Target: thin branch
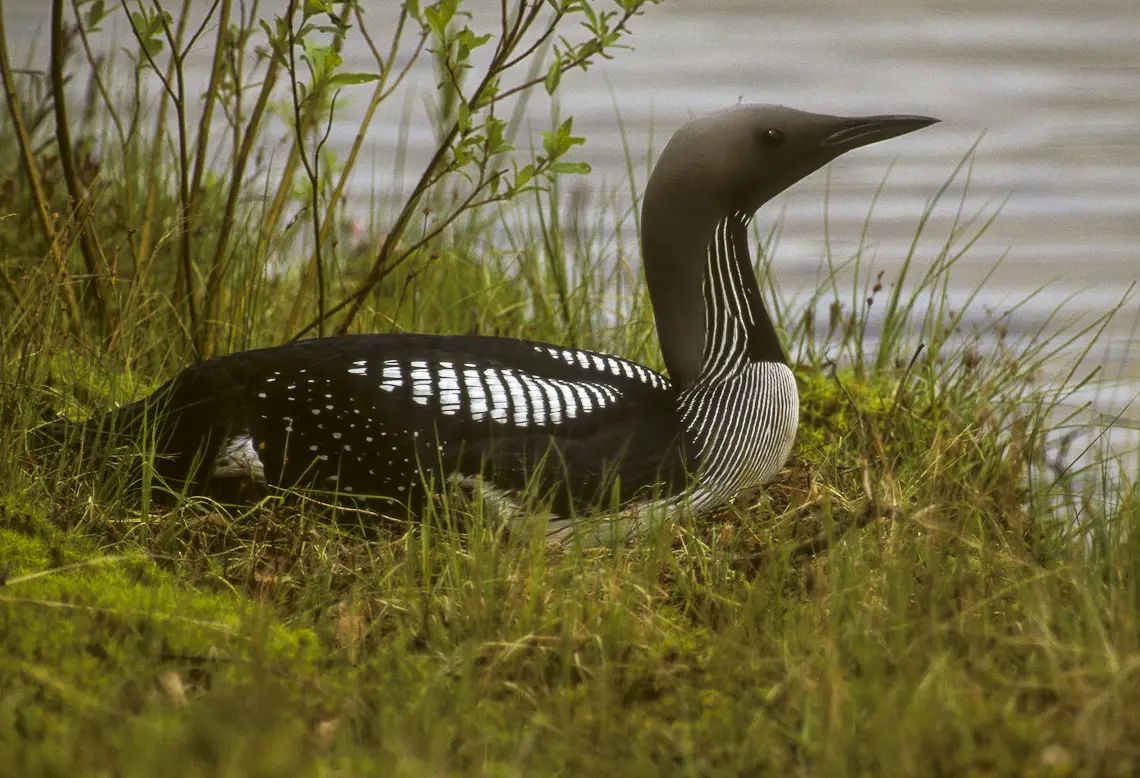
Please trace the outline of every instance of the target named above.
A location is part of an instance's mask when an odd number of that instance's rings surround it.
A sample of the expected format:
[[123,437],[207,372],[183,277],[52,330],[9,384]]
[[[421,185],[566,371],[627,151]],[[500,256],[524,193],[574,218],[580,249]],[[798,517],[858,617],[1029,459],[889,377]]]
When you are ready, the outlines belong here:
[[[481,191],[485,191],[493,179],[498,177],[501,173],[496,173],[491,179],[481,180],[477,187],[445,218],[439,221],[432,230],[424,233],[422,237],[385,265],[376,281],[381,282],[412,256],[441,234],[465,212],[506,200],[507,194],[501,194],[479,200],[475,199]],[[362,287],[326,312],[328,316],[332,316],[366,296],[371,289]],[[299,340],[317,324],[315,319],[291,338],[290,343]]]
[[[218,24],[218,32],[210,74],[210,78],[205,91],[202,109],[196,140],[196,151],[193,172],[190,185],[190,199],[192,211],[197,209],[202,180],[205,170],[213,112],[219,91],[219,83],[223,76],[225,56],[228,46],[228,24],[231,8],[231,0],[222,0]],[[188,52],[194,41],[186,47]],[[219,5],[215,2],[214,9]]]
[[428,38],[428,34],[424,33],[420,38],[416,48],[411,57],[394,80],[387,90],[380,95],[379,100],[381,102],[389,97],[402,83],[421,54]]
[[[338,334],[346,333],[359,313],[365,298],[387,273],[386,268],[420,204],[437,177],[439,171],[459,134],[459,125],[457,120],[440,139],[436,149],[385,238],[365,278],[354,291],[325,313],[328,317],[344,310],[345,314],[336,330]],[[541,4],[536,4],[526,16],[520,11],[507,35],[500,39],[482,80],[469,99],[465,101],[468,105],[486,107],[543,82],[546,76],[536,77],[506,91],[495,94],[483,102],[483,96],[506,70],[505,64],[514,60],[510,59],[522,36],[536,17]],[[579,67],[601,52],[587,49],[577,57],[562,63],[562,72]],[[630,18],[637,13],[640,4],[627,9],[612,29],[614,33],[623,31]],[[314,319],[293,336],[292,340],[296,340],[322,324],[320,319]],[[501,12],[505,12],[505,4],[501,4]]]
[[[21,161],[29,182],[36,214],[46,241],[52,247],[62,278],[63,300],[73,328],[80,329],[81,315],[71,282],[62,259],[62,252],[57,243],[57,236],[50,207],[41,181],[16,89],[7,46],[7,39],[2,0],[0,0],[0,74],[3,80],[5,95],[21,156]],[[20,302],[15,288],[7,285],[12,295]]]
[[80,180],[75,164],[66,107],[63,67],[66,44],[63,25],[63,0],[53,0],[52,5],[50,70],[56,126],[57,149],[69,195],[78,213],[80,250],[89,276],[97,314],[104,333],[108,334],[113,330],[99,271],[98,251],[90,225],[88,195]]
[[[356,12],[357,24],[378,65],[380,76],[358,128],[353,143],[325,209],[325,215],[320,235],[322,240],[328,240],[334,221],[335,211],[340,202],[359,154],[366,140],[368,129],[378,108],[384,101],[400,84],[420,55],[428,37],[427,32],[422,32],[410,59],[404,66],[390,87],[387,83],[396,59],[408,15],[406,9],[400,13],[387,57],[381,55],[364,23],[363,12],[357,7]],[[292,330],[300,313],[302,299],[298,296],[289,315],[286,331]],[[303,272],[305,280],[315,268],[316,258],[315,253],[310,259]]]
[[[491,99],[492,103],[499,102],[508,97],[531,88],[545,81],[546,75],[527,80],[516,86],[498,93]],[[602,54],[600,49],[588,50],[573,59],[564,61],[560,67],[561,73],[565,73],[583,65],[596,55]],[[625,11],[621,18],[613,28],[613,32],[624,32],[628,21],[639,12],[640,6],[636,6]]]
[[[318,337],[324,337],[325,310],[325,286],[319,201],[319,152],[324,139],[317,145],[311,165],[306,154],[304,140],[306,129],[302,120],[301,101],[298,90],[295,56],[296,43],[292,5],[286,21],[289,31],[289,74],[294,122],[295,139],[300,159],[310,182],[310,207],[314,242],[314,262],[316,271],[318,290]],[[334,95],[328,121],[328,131],[331,131],[336,99]]]
[[205,324],[199,320],[196,300],[194,263],[190,245],[191,228],[190,219],[190,174],[185,92],[185,77],[183,65],[185,53],[179,46],[188,16],[190,0],[184,0],[177,38],[171,32],[166,13],[158,0],[151,0],[159,11],[165,37],[170,48],[177,95],[172,98],[178,125],[179,183],[179,194],[181,217],[179,221],[179,243],[180,269],[183,285],[176,282],[174,303],[177,310],[184,284],[185,301],[188,315],[188,326],[191,333],[190,344],[195,360],[201,360],[204,355],[202,328]]
[[[168,96],[172,99],[176,99],[175,93],[170,85],[168,80],[162,73],[158,67],[157,63],[151,55],[145,41],[131,20],[130,28],[140,48],[154,72],[159,79]],[[125,0],[120,0],[120,4],[129,21],[130,19],[130,11]]]
[[[392,228],[388,233],[368,274],[357,290],[326,314],[331,315],[344,308],[349,310],[336,330],[338,334],[345,334],[358,314],[364,299],[383,276],[383,269],[393,252],[397,241],[401,238],[418,206],[429,187],[428,183],[449,152],[459,132],[459,125],[457,120],[440,140],[432,157],[425,167],[417,184],[404,204]],[[500,73],[500,63],[511,51],[504,48],[497,52],[482,81],[473,93],[473,101],[477,101],[484,91],[493,83]],[[320,323],[315,320],[304,327],[293,339],[297,339]]]
[[[186,45],[182,50],[179,58],[184,59],[185,55],[191,51],[196,43],[198,38],[203,34],[208,24],[219,4],[223,0],[214,0],[213,4],[203,19],[200,25]],[[156,6],[160,8],[157,0],[153,0]],[[225,25],[225,18],[220,22]],[[227,4],[230,0],[226,0]]]
[[[504,69],[509,69],[527,59],[542,46],[554,32],[558,25],[565,16],[566,11],[562,8],[555,10],[555,14],[547,28],[533,44],[505,64]],[[523,33],[532,25],[542,7],[541,4],[536,4],[532,9],[530,17],[523,28]]]
[[[206,298],[214,306],[217,302],[217,292],[227,268],[227,251],[236,218],[237,207],[244,181],[244,173],[258,136],[258,130],[274,89],[279,69],[278,58],[270,57],[259,95],[244,131],[240,146],[234,158],[226,202],[207,281]],[[294,7],[298,0],[290,0],[290,8]]]
[[91,70],[92,76],[105,108],[110,116],[118,135],[121,147],[125,150],[127,143],[127,136],[125,132],[119,115],[110,96],[91,48],[87,32],[83,25],[78,5],[74,0],[72,0],[72,8],[76,21],[76,30]]

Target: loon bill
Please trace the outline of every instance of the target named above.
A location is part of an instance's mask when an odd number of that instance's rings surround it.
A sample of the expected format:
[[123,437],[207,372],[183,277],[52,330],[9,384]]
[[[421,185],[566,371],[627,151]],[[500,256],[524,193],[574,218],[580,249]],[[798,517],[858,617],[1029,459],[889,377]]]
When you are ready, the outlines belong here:
[[383,334],[325,338],[223,356],[190,366],[146,399],[85,422],[56,421],[42,428],[54,440],[111,435],[121,442],[146,436],[156,446],[155,472],[171,489],[210,494],[241,482],[263,487],[297,487],[334,493],[385,513],[421,511],[425,501],[452,480],[508,502],[530,488],[548,500],[561,528],[592,509],[620,504],[629,512],[708,511],[775,476],[790,453],[799,418],[796,381],[758,288],[749,251],[748,226],[758,207],[846,151],[929,126],[937,120],[922,116],[886,115],[851,118],[813,114],[774,105],[736,106],[690,122],[676,132],[660,156],[644,193],[641,254],[668,377],[619,356],[509,338]]

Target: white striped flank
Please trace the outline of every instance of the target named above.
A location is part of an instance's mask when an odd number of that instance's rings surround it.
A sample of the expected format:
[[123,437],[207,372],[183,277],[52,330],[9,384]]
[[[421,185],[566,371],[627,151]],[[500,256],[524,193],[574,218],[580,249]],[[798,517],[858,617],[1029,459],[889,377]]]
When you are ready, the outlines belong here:
[[412,403],[438,412],[443,416],[479,422],[491,421],[505,426],[547,428],[584,418],[595,412],[615,408],[623,399],[623,387],[633,380],[661,391],[669,391],[669,384],[662,376],[630,361],[593,352],[534,345],[534,350],[562,366],[569,365],[583,373],[581,378],[553,377],[517,368],[503,367],[481,367],[472,362],[413,360],[406,362],[391,359],[371,365],[365,360],[356,361],[348,372],[357,376],[377,375],[376,387],[386,392],[404,391]]

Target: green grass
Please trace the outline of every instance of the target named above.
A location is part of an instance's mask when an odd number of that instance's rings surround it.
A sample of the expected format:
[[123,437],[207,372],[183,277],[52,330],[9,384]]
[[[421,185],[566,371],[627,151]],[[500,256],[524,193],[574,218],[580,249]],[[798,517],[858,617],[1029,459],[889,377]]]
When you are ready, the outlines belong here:
[[[757,498],[708,521],[681,520],[630,547],[552,550],[533,538],[510,537],[462,507],[441,510],[432,525],[363,530],[272,503],[236,515],[194,500],[170,512],[141,512],[121,473],[28,461],[23,432],[45,404],[44,384],[76,414],[144,393],[177,364],[153,371],[125,366],[162,363],[162,331],[96,360],[63,327],[35,335],[11,326],[4,334],[7,423],[0,438],[0,556],[8,580],[0,595],[0,763],[21,765],[22,775],[442,774],[1013,774],[1038,775],[1129,774],[1140,762],[1140,547],[1140,500],[1126,462],[1109,458],[1056,482],[1044,465],[1044,430],[1057,414],[1055,390],[1034,377],[1053,340],[1003,346],[979,359],[975,342],[944,337],[910,365],[915,339],[903,336],[894,359],[846,360],[836,377],[819,357],[798,365],[804,418],[795,455],[780,479]],[[639,287],[608,313],[558,300],[527,210],[502,214],[515,227],[516,250],[499,253],[463,234],[419,269],[412,284],[396,276],[373,308],[378,324],[402,294],[398,329],[441,332],[481,331],[562,341],[562,321],[572,315],[578,343],[657,362]],[[611,283],[601,259],[576,263],[568,301],[585,301]],[[834,340],[856,350],[859,312],[836,325]],[[806,361],[825,348],[802,331],[791,339]]]
[[[166,510],[139,500],[139,484],[113,460],[46,459],[29,453],[27,432],[50,410],[78,418],[144,395],[187,363],[190,327],[170,291],[178,285],[180,216],[174,151],[145,166],[145,136],[87,169],[108,319],[93,301],[58,164],[49,153],[37,157],[60,240],[50,245],[36,226],[34,199],[14,161],[0,160],[0,690],[0,764],[20,775],[719,775],[1133,775],[1140,766],[1140,471],[1136,457],[1096,444],[1066,470],[1052,462],[1049,432],[1100,434],[1069,409],[1082,378],[1064,366],[1089,350],[1106,318],[1047,326],[1015,343],[1004,331],[1017,309],[969,332],[947,304],[950,273],[995,214],[965,210],[970,155],[931,196],[930,209],[956,215],[939,254],[910,256],[884,292],[862,245],[852,257],[825,257],[819,287],[790,303],[773,280],[766,289],[796,364],[803,409],[793,458],[774,484],[708,520],[682,518],[631,545],[549,549],[538,536],[507,533],[462,502],[440,504],[425,525],[334,522],[320,512],[272,501],[235,512],[195,498]],[[566,219],[567,203],[557,188],[464,217],[413,253],[368,295],[353,330],[501,334],[611,351],[662,367],[635,249],[601,224],[603,215],[630,227],[637,204],[617,189]],[[249,185],[204,330],[221,349],[280,343],[316,312],[312,278],[298,265],[266,274],[271,256],[310,256],[313,238],[301,217],[309,193],[286,195],[283,213],[271,214],[273,194]],[[334,229],[325,253],[328,300],[352,292],[372,262]],[[206,257],[217,243],[227,182],[205,176],[198,221],[187,234]],[[763,285],[779,276],[776,232],[759,236]],[[107,143],[105,115],[79,126],[77,145]],[[628,189],[639,192],[644,178],[630,154]],[[864,337],[874,315],[886,323],[878,344]],[[70,288],[81,318],[65,312]]]

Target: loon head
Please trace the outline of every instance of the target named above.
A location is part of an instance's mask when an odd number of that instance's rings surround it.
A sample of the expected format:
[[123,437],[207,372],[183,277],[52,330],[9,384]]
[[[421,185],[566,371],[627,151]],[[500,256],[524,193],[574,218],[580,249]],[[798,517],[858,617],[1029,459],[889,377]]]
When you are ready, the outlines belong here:
[[[937,122],[934,118],[912,115],[887,115],[845,117],[816,114],[773,105],[740,105],[693,120],[677,130],[664,149],[649,179],[642,206],[642,250],[644,267],[652,298],[663,355],[675,385],[685,387],[700,371],[704,343],[704,306],[700,290],[716,227],[727,219],[744,224],[762,204],[844,153],[869,144],[906,134]],[[756,285],[749,265],[740,283]],[[747,259],[747,245],[738,250],[742,259]]]
[[859,117],[843,117],[810,113],[780,106],[764,105],[740,105],[691,121],[676,131],[664,150],[647,187],[645,209],[652,210],[660,199],[675,200],[683,210],[707,210],[725,215],[738,212],[749,215],[766,202],[847,151],[915,131],[939,121],[930,117],[910,115],[886,115]]

